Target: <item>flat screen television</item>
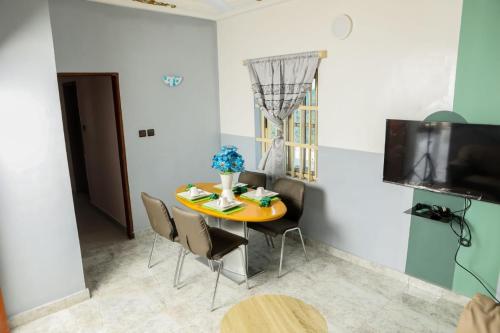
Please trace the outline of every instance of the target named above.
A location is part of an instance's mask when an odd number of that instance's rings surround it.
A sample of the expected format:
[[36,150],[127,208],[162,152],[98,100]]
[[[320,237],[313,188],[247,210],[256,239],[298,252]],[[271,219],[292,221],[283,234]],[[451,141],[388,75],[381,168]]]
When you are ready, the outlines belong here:
[[500,203],[500,126],[490,125],[466,124],[443,122],[428,122],[387,119],[386,124],[386,136],[383,178],[385,182],[393,183],[496,203]]

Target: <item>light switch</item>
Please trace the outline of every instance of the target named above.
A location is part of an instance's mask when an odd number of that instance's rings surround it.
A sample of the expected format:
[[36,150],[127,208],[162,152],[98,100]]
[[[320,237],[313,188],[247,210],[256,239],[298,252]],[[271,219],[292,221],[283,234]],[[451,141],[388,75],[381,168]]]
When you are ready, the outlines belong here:
[[141,137],[146,137],[147,133],[146,134],[146,130],[139,130],[139,137],[143,138]]
[[154,136],[155,134],[155,130],[153,129],[148,129],[147,131],[147,135],[150,136]]

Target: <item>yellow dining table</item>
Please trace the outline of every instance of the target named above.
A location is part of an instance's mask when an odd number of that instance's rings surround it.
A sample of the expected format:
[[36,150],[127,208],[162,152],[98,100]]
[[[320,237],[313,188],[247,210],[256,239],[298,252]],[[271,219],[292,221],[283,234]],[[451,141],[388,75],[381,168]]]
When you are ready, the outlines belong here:
[[[260,207],[259,203],[236,195],[236,200],[243,202],[242,209],[227,213],[217,211],[202,206],[211,200],[203,200],[195,202],[185,199],[177,195],[179,193],[187,191],[187,185],[181,185],[176,189],[176,200],[183,205],[202,214],[210,216],[217,219],[220,228],[221,226],[221,219],[232,222],[230,224],[226,223],[224,229],[242,236],[248,239],[249,234],[247,222],[258,223],[264,223],[274,221],[284,216],[287,211],[285,204],[280,200],[272,200],[270,207]],[[234,281],[240,283],[244,281],[243,275],[240,268],[244,266],[237,262],[225,261],[223,272],[224,275]],[[217,183],[208,183],[192,183],[198,188],[208,192],[220,194],[222,189],[216,187]],[[245,264],[248,276],[250,277],[262,271],[249,264],[248,245],[244,247],[246,260]]]

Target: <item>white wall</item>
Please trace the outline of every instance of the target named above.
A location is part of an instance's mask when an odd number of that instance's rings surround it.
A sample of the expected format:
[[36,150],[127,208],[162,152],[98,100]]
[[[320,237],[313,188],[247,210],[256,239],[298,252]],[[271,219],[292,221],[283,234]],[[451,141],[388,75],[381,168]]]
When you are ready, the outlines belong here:
[[14,1],[0,0],[0,242],[0,283],[4,296],[8,315],[13,315],[85,289],[81,257],[70,185],[58,92],[54,53],[47,1],[33,0]]
[[[250,136],[255,135],[253,105],[247,69],[242,64],[243,59],[315,50],[328,50],[329,56],[321,63],[319,71],[319,145],[373,152],[383,152],[385,118],[421,119],[436,110],[451,110],[452,106],[462,1],[458,0],[380,0],[376,1],[356,0],[310,0],[306,2],[296,0],[218,21],[219,71],[221,130],[223,134]],[[355,23],[351,37],[345,40],[338,40],[332,35],[333,18],[343,13],[350,15]]]
[[[456,0],[314,0],[302,1],[294,0],[222,20],[217,23],[218,37],[221,134],[223,142],[238,145],[247,156],[255,156],[251,151],[255,141],[255,118],[248,71],[242,64],[243,59],[316,50],[328,50],[328,58],[323,60],[319,68],[319,124],[318,181],[307,186],[305,209],[300,223],[303,231],[307,236],[371,261],[403,272],[405,267],[411,216],[402,213],[412,205],[413,189],[382,183],[383,154],[386,118],[422,119],[434,111],[452,108],[462,0]],[[351,37],[345,40],[337,40],[332,33],[334,18],[343,13],[350,15],[355,23]],[[253,167],[251,159],[246,165]]]
[[[161,198],[169,205],[175,204],[175,189],[182,183],[216,180],[217,174],[210,167],[211,156],[219,149],[220,142],[216,37],[215,22],[203,20],[75,0],[49,0],[57,67],[58,72],[119,72],[120,90],[134,230],[138,231],[150,227],[140,196],[141,190]],[[184,76],[182,84],[175,88],[169,88],[162,81],[162,75],[176,74]],[[138,130],[155,128],[155,137],[138,138]]]

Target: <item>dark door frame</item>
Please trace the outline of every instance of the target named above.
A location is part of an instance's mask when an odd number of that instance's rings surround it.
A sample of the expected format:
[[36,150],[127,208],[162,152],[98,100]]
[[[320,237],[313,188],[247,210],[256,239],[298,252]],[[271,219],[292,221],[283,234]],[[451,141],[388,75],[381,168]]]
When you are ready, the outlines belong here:
[[123,120],[121,106],[121,102],[119,84],[119,74],[115,72],[92,72],[88,73],[84,72],[63,72],[58,74],[58,78],[77,77],[107,76],[111,78],[113,95],[115,119],[117,134],[118,146],[120,165],[123,197],[125,209],[127,237],[132,240],[135,236],[134,233],[131,206],[130,194],[128,178],[128,174],[126,152],[123,124]]

